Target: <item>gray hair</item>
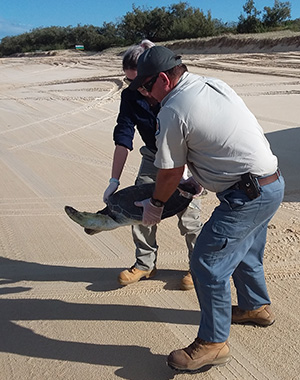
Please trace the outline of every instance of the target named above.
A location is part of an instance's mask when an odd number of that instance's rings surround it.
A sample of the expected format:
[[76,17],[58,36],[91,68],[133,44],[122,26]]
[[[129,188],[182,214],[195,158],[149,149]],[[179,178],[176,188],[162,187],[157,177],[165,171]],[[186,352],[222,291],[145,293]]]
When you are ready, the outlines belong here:
[[123,62],[122,60],[123,70],[136,70],[137,68],[137,62],[140,55],[146,50],[156,45],[150,41],[151,40],[146,39],[142,41],[141,42],[141,43],[137,45],[134,45],[127,49],[123,56]]

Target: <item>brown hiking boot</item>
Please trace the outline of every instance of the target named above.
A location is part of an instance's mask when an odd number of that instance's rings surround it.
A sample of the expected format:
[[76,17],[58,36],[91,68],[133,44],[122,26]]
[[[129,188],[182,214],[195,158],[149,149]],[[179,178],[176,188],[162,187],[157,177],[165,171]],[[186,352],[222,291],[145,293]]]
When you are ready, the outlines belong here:
[[264,326],[264,327],[272,325],[275,321],[275,317],[270,306],[271,305],[264,305],[259,308],[255,310],[243,310],[241,309],[237,306],[232,306],[232,323],[242,324],[245,323],[254,323],[255,325]]
[[181,282],[181,290],[190,290],[194,288],[194,285],[192,277],[190,270],[182,279]]
[[156,273],[156,268],[146,271],[148,270],[141,270],[133,266],[130,269],[122,271],[119,275],[118,279],[120,284],[122,285],[126,285],[137,282],[142,278],[144,277],[148,278],[153,277]]
[[206,342],[200,338],[196,338],[194,342],[186,348],[173,351],[168,357],[168,364],[171,368],[186,371],[195,371],[200,369],[206,366],[212,366],[223,365],[230,361],[231,357],[230,353],[230,349],[227,342],[218,343]]

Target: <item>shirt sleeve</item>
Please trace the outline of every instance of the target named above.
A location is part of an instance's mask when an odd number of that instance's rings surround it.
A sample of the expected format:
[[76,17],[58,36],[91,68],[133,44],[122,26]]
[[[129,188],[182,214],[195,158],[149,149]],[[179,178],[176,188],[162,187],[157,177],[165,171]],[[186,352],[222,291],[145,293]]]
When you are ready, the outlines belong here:
[[124,90],[121,95],[121,99],[119,113],[117,119],[117,124],[114,129],[113,136],[114,141],[116,145],[120,145],[125,147],[129,149],[129,150],[133,150],[133,142],[135,131],[136,120],[134,120],[134,113],[132,109],[132,105],[128,96]]
[[182,166],[186,163],[187,151],[187,138],[188,132],[185,123],[180,120],[178,116],[173,110],[166,107],[163,107],[158,115],[158,123],[156,135],[156,145],[158,150],[156,154],[155,166],[161,169],[171,169]]

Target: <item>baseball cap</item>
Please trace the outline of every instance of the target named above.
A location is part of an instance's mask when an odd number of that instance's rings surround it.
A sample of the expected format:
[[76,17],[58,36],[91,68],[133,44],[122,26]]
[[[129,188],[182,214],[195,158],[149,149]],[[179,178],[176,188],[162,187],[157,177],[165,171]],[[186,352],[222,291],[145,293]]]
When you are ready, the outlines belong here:
[[169,70],[178,65],[182,63],[181,56],[176,55],[169,49],[165,47],[161,46],[153,46],[152,48],[148,49],[139,57],[137,65],[137,75],[129,87],[131,90],[135,90],[142,86],[146,78],[153,76],[161,72]]

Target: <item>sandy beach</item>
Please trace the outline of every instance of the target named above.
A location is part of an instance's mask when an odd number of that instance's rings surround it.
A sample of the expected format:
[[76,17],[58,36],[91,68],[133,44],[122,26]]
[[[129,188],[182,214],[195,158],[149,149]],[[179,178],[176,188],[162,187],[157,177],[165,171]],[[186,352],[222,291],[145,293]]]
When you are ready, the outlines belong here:
[[[178,230],[176,217],[163,220],[158,229],[159,252],[157,277],[121,288],[116,280],[120,271],[133,265],[135,258],[130,226],[89,236],[64,213],[64,205],[69,204],[80,210],[95,211],[104,207],[102,196],[110,177],[113,149],[112,133],[118,113],[120,94],[125,85],[121,68],[121,54],[124,49],[112,49],[96,54],[72,51],[53,52],[0,59],[0,165],[1,169],[0,248],[0,380],[84,379],[111,380],[117,379],[140,380],[200,379],[211,380],[298,380],[300,371],[300,175],[300,50],[299,39],[290,44],[281,40],[269,48],[232,47],[221,41],[219,45],[207,46],[204,55],[194,45],[170,43],[169,47],[181,54],[191,73],[222,78],[241,96],[260,122],[275,154],[286,181],[286,191],[284,201],[269,226],[265,257],[265,269],[268,287],[276,317],[276,323],[268,328],[232,325],[229,341],[233,358],[228,365],[193,375],[172,371],[166,364],[166,358],[170,351],[184,347],[196,338],[200,314],[195,291],[179,291],[179,284],[188,267],[185,243]],[[141,142],[137,136],[121,181],[121,187],[132,186],[139,166]],[[217,203],[216,195],[209,193],[202,200],[202,220],[206,220]],[[237,300],[232,286],[233,303]]]

